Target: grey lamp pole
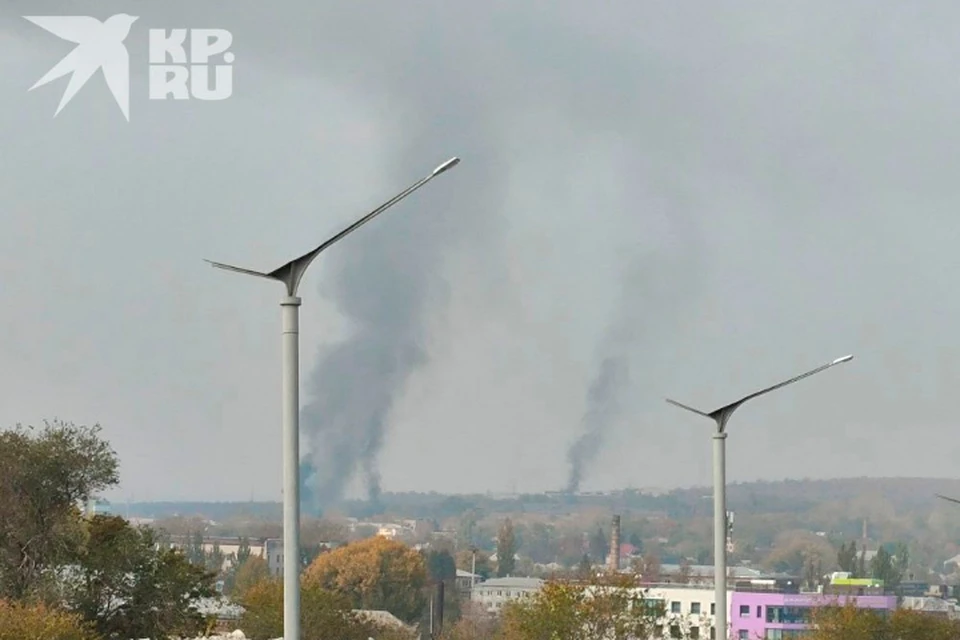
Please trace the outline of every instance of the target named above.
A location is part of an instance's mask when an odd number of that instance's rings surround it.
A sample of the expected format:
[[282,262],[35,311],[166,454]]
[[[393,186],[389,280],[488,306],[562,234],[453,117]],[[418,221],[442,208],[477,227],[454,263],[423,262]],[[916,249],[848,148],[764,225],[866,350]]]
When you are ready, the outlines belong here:
[[214,267],[278,281],[284,284],[287,295],[281,300],[282,318],[282,441],[283,463],[283,545],[284,603],[283,626],[285,640],[300,640],[300,503],[299,436],[299,310],[301,300],[296,294],[305,271],[318,255],[421,187],[434,178],[457,165],[460,159],[455,157],[439,166],[426,176],[307,253],[270,272],[261,272],[207,260]]
[[725,488],[725,455],[726,425],[735,410],[748,401],[823,371],[836,365],[852,360],[853,355],[847,355],[788,380],[750,394],[711,412],[704,412],[670,399],[665,400],[671,404],[714,421],[716,425],[716,430],[713,436],[714,533],[715,612],[716,640],[728,640],[727,619],[727,582],[726,547],[727,522]]

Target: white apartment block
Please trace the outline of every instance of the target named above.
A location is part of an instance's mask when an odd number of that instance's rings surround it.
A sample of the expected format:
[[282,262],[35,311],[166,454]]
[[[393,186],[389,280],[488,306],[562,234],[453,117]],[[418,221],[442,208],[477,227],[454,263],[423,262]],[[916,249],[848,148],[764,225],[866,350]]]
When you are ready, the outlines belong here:
[[504,578],[494,578],[475,585],[471,592],[470,597],[471,602],[478,603],[489,613],[499,613],[507,602],[530,597],[540,590],[545,581],[537,578],[515,577],[506,577]]
[[[715,640],[715,592],[712,586],[671,584],[667,585],[651,585],[639,589],[645,598],[658,604],[662,603],[665,612],[665,617],[658,626],[654,636],[660,638],[683,637],[692,639]],[[732,599],[732,591],[728,590],[727,597],[728,604]]]
[[283,540],[275,538],[265,539],[263,547],[264,556],[267,561],[268,569],[270,575],[276,577],[281,577],[283,574],[284,561],[283,560]]

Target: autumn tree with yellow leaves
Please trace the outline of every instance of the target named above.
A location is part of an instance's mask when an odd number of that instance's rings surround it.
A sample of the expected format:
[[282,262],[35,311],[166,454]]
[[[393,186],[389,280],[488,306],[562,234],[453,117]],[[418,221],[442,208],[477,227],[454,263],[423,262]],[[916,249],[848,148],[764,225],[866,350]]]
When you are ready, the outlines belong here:
[[58,609],[47,607],[41,604],[35,605],[0,601],[0,640],[54,639],[59,640],[99,640],[100,636],[95,633],[92,626],[82,620],[81,616]]
[[304,585],[315,585],[323,589],[341,594],[347,598],[353,608],[360,609],[386,610],[405,622],[414,623],[420,620],[427,602],[425,591],[427,573],[424,558],[420,553],[401,543],[378,536],[355,542],[320,555],[306,570],[304,577]]
[[612,576],[593,580],[589,583],[564,581],[549,581],[533,596],[508,605],[504,610],[502,626],[499,633],[500,640],[540,640],[544,639],[593,640],[600,638],[607,640],[629,640],[652,637],[664,614],[663,606],[645,599],[630,577]]
[[899,609],[889,614],[869,609],[858,608],[852,603],[842,607],[825,607],[817,610],[813,617],[813,627],[805,640],[960,640],[960,625],[957,621],[905,609]]
[[[349,599],[341,595],[323,589],[316,585],[304,585],[301,594],[301,633],[303,640],[366,640],[371,637],[384,638],[402,638],[401,634],[380,627],[352,611]],[[268,579],[257,583],[246,590],[241,600],[244,610],[240,623],[247,637],[253,640],[269,640],[283,635],[283,585],[278,579]]]

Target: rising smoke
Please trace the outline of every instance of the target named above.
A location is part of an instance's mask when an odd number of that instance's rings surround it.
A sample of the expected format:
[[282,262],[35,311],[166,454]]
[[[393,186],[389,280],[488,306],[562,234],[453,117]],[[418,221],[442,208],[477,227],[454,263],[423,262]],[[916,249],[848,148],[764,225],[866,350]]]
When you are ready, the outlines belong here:
[[578,493],[583,477],[584,467],[597,456],[600,450],[607,432],[621,414],[620,399],[629,384],[629,361],[625,355],[613,355],[603,358],[598,373],[589,386],[586,399],[587,409],[581,421],[581,434],[568,450],[568,461],[571,467],[566,489],[567,493]]
[[[657,239],[658,246],[651,249],[638,246],[628,271],[621,282],[620,299],[599,343],[599,366],[587,389],[584,412],[579,424],[579,435],[567,451],[567,458],[570,468],[565,490],[569,495],[579,492],[584,476],[601,452],[611,432],[622,418],[627,392],[639,381],[631,379],[631,364],[645,357],[643,369],[649,378],[656,359],[651,355],[659,349],[660,339],[666,332],[676,330],[682,323],[682,313],[696,293],[701,279],[699,264],[700,232],[692,222],[683,198],[674,193],[672,201],[663,202],[664,222],[670,233]],[[641,346],[645,353],[636,353]],[[656,238],[660,234],[648,233]]]
[[[660,103],[650,100],[649,69],[639,67],[602,43],[570,38],[566,30],[544,29],[543,14],[533,6],[507,5],[493,12],[483,3],[436,3],[412,21],[401,7],[379,8],[374,18],[347,2],[305,4],[265,53],[310,77],[363,94],[364,104],[382,106],[378,132],[384,141],[400,142],[387,152],[382,164],[398,168],[391,181],[377,180],[384,189],[401,188],[453,154],[463,157],[462,165],[371,224],[322,259],[325,290],[351,325],[347,340],[320,348],[313,372],[306,378],[301,423],[303,451],[312,469],[310,489],[317,508],[338,502],[358,473],[365,481],[371,499],[381,493],[378,459],[391,411],[413,373],[430,361],[428,324],[445,310],[445,258],[456,252],[483,255],[484,277],[501,284],[506,279],[501,249],[506,198],[518,188],[518,169],[554,176],[557,132],[577,131],[576,138],[588,141],[596,134],[609,134],[638,151],[638,157],[657,157],[657,163],[669,164],[682,147],[649,138],[648,119],[662,116]],[[541,211],[545,224],[556,217],[590,219],[581,205]],[[637,166],[619,166],[614,169],[625,189],[625,201],[632,201]],[[576,22],[599,15],[573,4],[561,13]],[[527,180],[522,190],[533,194],[543,186]],[[537,131],[538,122],[553,123],[553,131]],[[574,145],[561,151],[575,158],[581,150]],[[656,130],[669,129],[672,120],[664,120]]]
[[[448,286],[443,275],[446,254],[457,250],[464,238],[470,238],[474,249],[490,253],[492,269],[497,269],[496,226],[502,204],[496,196],[504,178],[494,175],[493,132],[487,131],[482,115],[460,104],[455,112],[438,112],[436,105],[416,104],[414,110],[445,125],[437,130],[423,124],[422,132],[397,157],[398,167],[421,167],[427,172],[454,154],[463,157],[462,165],[421,190],[351,238],[351,247],[331,261],[333,274],[325,290],[350,322],[351,334],[344,342],[322,347],[306,387],[308,401],[301,414],[301,437],[313,472],[311,488],[315,508],[324,508],[341,500],[352,480],[360,473],[373,509],[379,502],[382,491],[378,462],[391,412],[413,373],[430,361],[428,323],[444,313]],[[471,196],[464,197],[462,184],[456,184],[469,171],[471,185],[489,178],[492,188],[469,190]],[[398,179],[401,188],[419,176],[407,174]]]

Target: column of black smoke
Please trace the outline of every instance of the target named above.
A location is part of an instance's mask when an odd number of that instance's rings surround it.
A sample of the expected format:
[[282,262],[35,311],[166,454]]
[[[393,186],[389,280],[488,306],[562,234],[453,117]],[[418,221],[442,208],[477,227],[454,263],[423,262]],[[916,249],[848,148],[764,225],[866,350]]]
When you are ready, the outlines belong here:
[[[699,230],[688,209],[687,197],[674,192],[672,199],[657,198],[652,201],[665,208],[671,235],[659,240],[663,245],[651,249],[637,245],[627,273],[622,280],[616,309],[600,341],[600,365],[587,390],[585,409],[579,425],[580,434],[568,450],[567,457],[570,468],[566,489],[568,495],[578,492],[586,472],[601,451],[610,433],[622,416],[624,398],[632,386],[631,369],[636,375],[641,370],[656,366],[656,358],[643,359],[661,349],[665,335],[681,326],[684,312],[697,292],[701,279],[699,252],[701,246]],[[641,345],[646,353],[636,353]]]
[[570,446],[567,456],[570,467],[566,491],[571,494],[579,491],[586,466],[590,464],[600,451],[609,431],[620,417],[622,397],[630,382],[630,355],[628,351],[632,342],[631,324],[636,320],[628,311],[631,306],[625,298],[633,294],[632,287],[623,286],[614,322],[608,326],[601,342],[602,359],[597,372],[587,390],[585,410],[580,422],[580,435]]
[[[399,190],[453,155],[462,156],[462,165],[428,185],[344,242],[336,259],[327,261],[332,274],[324,287],[350,322],[350,336],[340,343],[322,347],[306,385],[307,403],[301,414],[301,435],[313,472],[310,484],[316,506],[324,507],[341,500],[350,481],[362,472],[372,504],[380,500],[381,488],[378,460],[390,414],[412,374],[430,360],[428,326],[445,308],[444,254],[464,249],[460,243],[469,237],[472,250],[489,252],[490,264],[495,270],[500,259],[496,249],[497,225],[501,210],[500,193],[507,181],[499,172],[494,149],[496,135],[485,123],[476,101],[447,88],[448,94],[440,104],[418,103],[400,113],[419,112],[418,120],[404,124],[414,132],[396,158],[395,190]],[[385,191],[376,196],[385,199],[393,194]]]
[[608,356],[602,360],[598,373],[587,390],[587,408],[581,420],[581,435],[577,438],[568,451],[568,461],[571,467],[566,489],[567,493],[578,493],[583,478],[584,466],[595,458],[600,450],[607,432],[620,414],[620,397],[629,383],[629,362],[625,356]]

